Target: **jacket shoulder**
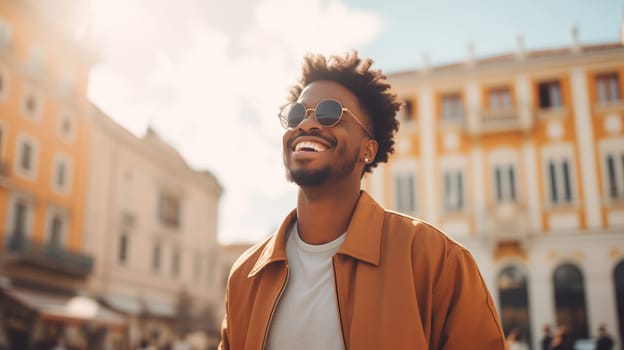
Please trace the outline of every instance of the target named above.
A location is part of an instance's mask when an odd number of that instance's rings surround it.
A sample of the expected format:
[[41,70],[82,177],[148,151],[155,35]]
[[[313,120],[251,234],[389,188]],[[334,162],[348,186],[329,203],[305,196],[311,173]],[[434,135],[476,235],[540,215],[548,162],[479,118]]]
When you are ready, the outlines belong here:
[[468,252],[467,248],[452,238],[447,234],[432,224],[418,218],[387,209],[384,209],[385,222],[384,229],[386,237],[391,240],[400,239],[406,239],[414,248],[427,249],[437,248],[442,249],[448,255],[462,251]]

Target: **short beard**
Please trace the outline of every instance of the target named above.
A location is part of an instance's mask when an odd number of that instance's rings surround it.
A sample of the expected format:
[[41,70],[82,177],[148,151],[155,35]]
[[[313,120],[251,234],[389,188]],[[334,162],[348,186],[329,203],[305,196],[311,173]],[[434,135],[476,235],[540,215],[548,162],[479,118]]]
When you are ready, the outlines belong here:
[[[286,173],[286,177],[289,182],[293,182],[302,187],[316,187],[321,185],[327,181],[330,176],[332,171],[331,166],[327,166],[318,170],[294,170],[288,169],[288,166],[285,161]],[[344,161],[336,171],[336,177],[338,178],[349,175],[354,169],[359,159],[359,153],[356,149],[351,156]],[[345,156],[346,151],[342,150],[340,154]]]
[[331,172],[331,168],[328,166],[324,168],[319,170],[299,170],[293,171],[289,169],[286,170],[286,176],[288,181],[296,183],[299,187],[316,187],[321,185],[327,181]]

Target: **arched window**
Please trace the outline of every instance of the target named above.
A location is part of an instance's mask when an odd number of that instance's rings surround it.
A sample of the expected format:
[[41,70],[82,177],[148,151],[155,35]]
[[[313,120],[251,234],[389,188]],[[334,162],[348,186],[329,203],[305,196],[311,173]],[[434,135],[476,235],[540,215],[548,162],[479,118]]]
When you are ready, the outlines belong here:
[[583,275],[579,268],[571,264],[563,264],[556,268],[553,275],[554,291],[557,324],[565,326],[568,329],[573,340],[589,338],[587,319],[587,311],[586,307]]
[[617,306],[617,314],[618,318],[619,330],[620,339],[624,339],[624,260],[621,260],[616,266],[614,270],[614,281],[615,291]]
[[498,276],[497,282],[499,295],[499,302],[502,326],[506,335],[514,328],[518,329],[525,342],[531,343],[528,300],[527,279],[525,272],[517,266],[511,265],[502,269]]

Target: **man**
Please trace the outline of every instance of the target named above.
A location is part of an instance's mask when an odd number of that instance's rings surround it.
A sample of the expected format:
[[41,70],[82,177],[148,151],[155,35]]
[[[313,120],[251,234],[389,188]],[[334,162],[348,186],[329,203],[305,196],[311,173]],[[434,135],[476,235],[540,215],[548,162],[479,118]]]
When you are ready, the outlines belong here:
[[355,52],[342,57],[306,56],[302,77],[291,90],[289,101],[279,112],[280,123],[286,128],[283,138],[283,154],[287,177],[299,186],[297,208],[288,215],[275,233],[243,254],[232,267],[226,293],[226,314],[222,327],[221,349],[503,349],[505,342],[494,305],[473,258],[467,250],[430,225],[401,214],[384,210],[365,192],[360,190],[362,176],[381,162],[386,162],[393,149],[393,137],[398,128],[396,113],[401,104],[380,70],[371,70],[372,60],[361,60]]
[[606,325],[602,324],[600,324],[598,328],[598,337],[596,341],[596,350],[612,350],[614,347],[614,342],[610,335],[607,333],[606,329]]
[[550,350],[553,339],[553,337],[551,331],[550,325],[546,324],[542,327],[543,332],[543,336],[541,342],[541,350]]

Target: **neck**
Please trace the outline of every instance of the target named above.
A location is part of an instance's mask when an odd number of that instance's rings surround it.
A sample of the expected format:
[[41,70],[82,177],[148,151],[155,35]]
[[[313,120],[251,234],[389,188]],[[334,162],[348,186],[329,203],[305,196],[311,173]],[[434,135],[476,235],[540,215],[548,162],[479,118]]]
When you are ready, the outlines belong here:
[[298,192],[297,211],[297,222],[299,235],[304,242],[311,244],[323,244],[334,240],[346,231],[352,215],[360,195],[360,183],[358,178],[358,181],[336,182],[329,185],[324,185],[312,188],[308,187],[301,187]]

